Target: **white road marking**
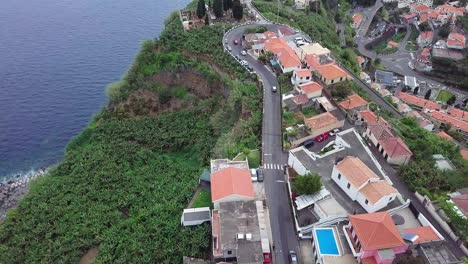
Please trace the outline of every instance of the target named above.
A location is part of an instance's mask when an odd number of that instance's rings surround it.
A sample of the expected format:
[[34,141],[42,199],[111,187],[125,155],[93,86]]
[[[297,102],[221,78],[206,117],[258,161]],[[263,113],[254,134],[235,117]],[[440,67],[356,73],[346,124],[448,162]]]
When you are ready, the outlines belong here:
[[265,169],[278,170],[283,170],[283,166],[280,164],[273,164],[267,163],[263,165],[264,170]]
[[285,181],[283,180],[278,180],[275,182],[281,183],[285,183]]

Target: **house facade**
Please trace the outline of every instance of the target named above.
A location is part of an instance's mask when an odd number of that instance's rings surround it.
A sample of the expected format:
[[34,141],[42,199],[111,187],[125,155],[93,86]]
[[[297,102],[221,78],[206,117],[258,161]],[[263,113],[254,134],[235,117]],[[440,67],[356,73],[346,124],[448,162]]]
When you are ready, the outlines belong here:
[[302,94],[306,95],[308,99],[312,99],[321,96],[323,88],[322,87],[319,83],[315,82],[309,82],[307,83],[302,84],[298,86],[297,86],[296,90],[300,92]]
[[420,33],[417,39],[417,44],[418,42],[419,47],[425,47],[432,43],[433,36],[433,32],[431,31],[424,31]]
[[350,80],[351,78],[352,77],[337,65],[335,64],[329,64],[327,65],[323,65],[316,67],[314,71],[318,78],[322,81],[327,85],[329,85],[341,82],[346,80]]
[[396,165],[402,165],[407,164],[410,160],[413,154],[401,138],[395,137],[389,128],[387,124],[383,123],[373,124],[368,126],[364,134],[364,137],[370,140],[371,143],[377,148],[379,152],[385,159],[388,163]]
[[336,128],[340,128],[344,126],[344,119],[342,120],[338,120],[334,115],[329,112],[325,112],[325,113],[320,114],[304,120],[306,125],[309,130],[310,137],[315,137],[322,134],[326,132],[328,132]]
[[384,180],[382,180],[368,167],[357,157],[348,156],[334,166],[331,177],[338,186],[348,195],[351,200],[356,201],[368,212],[375,212],[385,207],[396,198],[398,191]]
[[291,83],[294,85],[298,85],[312,81],[312,74],[310,70],[308,69],[295,69],[291,78]]

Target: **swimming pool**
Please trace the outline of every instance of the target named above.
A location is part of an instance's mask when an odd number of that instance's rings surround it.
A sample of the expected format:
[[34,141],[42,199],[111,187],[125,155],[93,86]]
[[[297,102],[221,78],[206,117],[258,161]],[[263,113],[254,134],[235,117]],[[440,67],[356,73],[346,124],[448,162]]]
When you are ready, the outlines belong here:
[[317,229],[315,230],[316,240],[317,243],[319,248],[319,253],[322,255],[339,255],[339,250],[337,245],[336,238],[334,234],[334,230],[331,228],[320,228],[322,229]]

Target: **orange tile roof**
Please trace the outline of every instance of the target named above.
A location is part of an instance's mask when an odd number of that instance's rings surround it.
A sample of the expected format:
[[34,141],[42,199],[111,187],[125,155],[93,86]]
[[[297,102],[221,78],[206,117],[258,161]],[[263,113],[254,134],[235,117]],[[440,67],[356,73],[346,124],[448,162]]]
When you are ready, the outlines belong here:
[[306,125],[312,129],[318,129],[329,126],[330,125],[334,123],[338,122],[337,118],[329,112],[326,112],[312,117],[305,120]]
[[455,108],[451,108],[453,109],[448,110],[448,114],[449,114],[454,117],[463,120],[468,121],[468,111],[464,111],[460,109]]
[[468,150],[466,149],[461,149],[460,151],[460,155],[465,159],[468,160]]
[[379,121],[379,117],[375,115],[372,111],[368,110],[364,110],[359,112],[360,116],[363,118],[366,123],[371,124],[377,123]]
[[267,31],[263,33],[266,39],[268,39],[272,38],[277,37],[276,33],[275,33],[271,31]]
[[468,132],[468,122],[465,122],[461,120],[454,118],[453,117],[438,111],[433,111],[430,113],[432,117],[440,121],[440,122],[447,123],[457,128]]
[[411,151],[401,138],[397,137],[390,137],[379,141],[382,147],[385,151],[390,157],[411,156],[412,156],[412,152]]
[[417,97],[418,96],[408,94],[408,93],[399,92],[397,95],[398,98],[406,102],[407,103],[418,106],[422,108],[426,108],[432,110],[441,109],[441,105],[435,102]]
[[433,32],[431,31],[424,31],[420,33],[419,38],[422,39],[432,39],[433,37]]
[[389,41],[387,44],[388,46],[393,47],[398,47],[399,45],[400,44],[394,41]]
[[353,23],[359,23],[361,22],[363,17],[362,14],[357,14],[355,15],[354,15],[352,19],[353,19]]
[[298,77],[302,77],[303,78],[307,77],[311,77],[312,75],[311,71],[308,69],[296,69],[295,72]]
[[451,198],[452,201],[465,216],[466,217],[468,217],[468,194],[463,194]]
[[423,23],[429,20],[429,14],[426,12],[421,12],[419,16],[419,22],[422,23]]
[[351,156],[347,156],[335,166],[345,178],[356,188],[360,187],[370,179],[379,179],[377,175],[358,158]]
[[326,79],[328,80],[332,80],[343,77],[347,77],[349,76],[345,71],[335,64],[329,64],[325,65],[317,66],[315,69],[318,73]]
[[441,132],[437,133],[438,136],[446,140],[450,141],[454,141],[453,137],[452,137],[445,132],[443,131],[439,131]]
[[304,93],[305,94],[309,94],[314,93],[320,91],[322,91],[323,88],[319,83],[315,82],[310,82],[299,85],[299,87]]
[[450,33],[450,34],[447,39],[447,45],[452,46],[458,46],[463,48],[464,46],[465,48],[465,36],[461,34],[457,33]]
[[453,6],[446,4],[436,7],[435,10],[436,10],[443,13],[448,14],[446,13],[454,14],[462,16],[464,12],[464,8],[463,7],[457,8]]
[[417,10],[419,12],[421,12],[426,11],[430,9],[428,6],[417,4],[414,4],[410,5],[411,8]]
[[285,68],[294,67],[299,67],[302,65],[301,62],[297,56],[294,51],[287,43],[283,38],[272,38],[265,41],[265,49],[269,50],[270,51],[277,56],[280,62]]
[[211,174],[211,185],[212,201],[214,202],[225,197],[235,194],[242,196],[253,198],[255,197],[252,182],[250,171],[233,167],[229,167]]
[[357,59],[358,64],[360,64],[360,65],[364,63],[365,62],[365,58],[362,56],[358,56],[356,57]]
[[380,200],[385,196],[398,193],[398,191],[384,180],[379,180],[381,181],[374,182],[370,182],[363,187],[360,191],[372,204],[374,204]]
[[419,236],[415,243],[421,243],[441,240],[431,227],[427,226],[418,226],[420,227],[408,228],[404,229],[405,234],[406,233],[411,233]]
[[354,215],[350,215],[349,219],[360,242],[363,249],[366,250],[371,250],[386,249],[404,246],[406,245],[388,212],[376,212],[378,213]]
[[305,59],[306,64],[312,69],[310,70],[312,70],[319,66],[324,65],[329,65],[334,64],[334,61],[332,59],[331,61],[329,60],[325,63],[322,64],[318,55],[316,54],[306,54]]
[[339,103],[341,107],[348,110],[356,108],[365,106],[368,104],[367,101],[366,101],[357,94],[353,94],[353,95],[348,96],[346,100]]
[[372,124],[368,125],[368,129],[369,129],[371,134],[379,141],[390,137],[394,137],[387,124],[385,123],[379,123],[377,124]]

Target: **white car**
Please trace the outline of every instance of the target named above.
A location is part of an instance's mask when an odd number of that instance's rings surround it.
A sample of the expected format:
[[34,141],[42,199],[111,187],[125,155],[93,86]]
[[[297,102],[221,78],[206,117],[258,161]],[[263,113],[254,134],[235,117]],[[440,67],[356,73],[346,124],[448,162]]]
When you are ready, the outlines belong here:
[[277,92],[277,87],[276,86],[272,86],[272,90],[273,92]]
[[328,132],[329,136],[334,136],[339,132],[341,131],[338,129],[333,129],[332,131]]
[[247,54],[248,53],[244,50],[243,49],[240,53],[241,55],[246,56]]
[[246,60],[242,60],[241,62],[240,60],[241,65],[246,65],[244,66],[248,65],[248,62]]

